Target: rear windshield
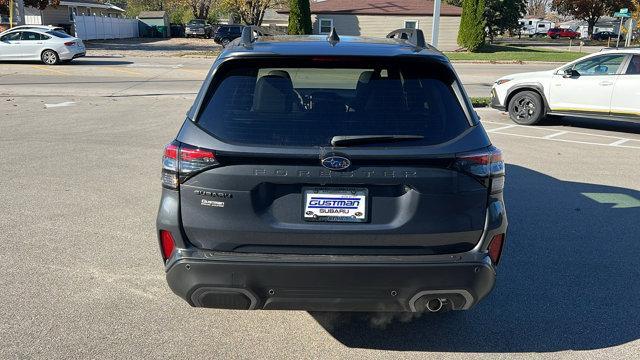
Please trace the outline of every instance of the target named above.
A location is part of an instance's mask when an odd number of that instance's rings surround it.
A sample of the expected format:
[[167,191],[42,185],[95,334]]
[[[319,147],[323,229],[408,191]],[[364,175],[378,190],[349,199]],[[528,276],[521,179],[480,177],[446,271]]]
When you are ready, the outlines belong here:
[[60,38],[69,38],[73,37],[64,32],[60,30],[49,30],[51,31],[47,31],[46,33],[54,36]]
[[261,61],[245,59],[224,64],[216,75],[197,119],[199,126],[220,140],[237,144],[280,146],[329,146],[334,136],[366,135],[418,135],[424,138],[397,143],[378,143],[369,146],[419,146],[439,144],[454,138],[470,126],[467,114],[461,105],[464,101],[458,84],[450,69],[440,63],[400,61],[385,62],[381,61],[304,59],[297,61]]

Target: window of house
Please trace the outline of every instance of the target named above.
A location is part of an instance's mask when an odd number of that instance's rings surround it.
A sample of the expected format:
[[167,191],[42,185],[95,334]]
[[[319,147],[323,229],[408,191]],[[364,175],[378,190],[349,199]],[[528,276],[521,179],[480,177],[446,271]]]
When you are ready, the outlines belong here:
[[319,33],[322,34],[329,34],[331,31],[333,27],[333,19],[320,19],[319,22]]
[[418,21],[416,20],[405,20],[404,23],[404,28],[411,29],[418,29]]

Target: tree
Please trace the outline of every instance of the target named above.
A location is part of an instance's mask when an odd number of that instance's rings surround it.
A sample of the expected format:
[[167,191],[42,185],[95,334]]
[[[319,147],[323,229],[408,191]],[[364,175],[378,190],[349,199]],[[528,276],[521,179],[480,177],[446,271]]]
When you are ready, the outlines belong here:
[[[252,25],[261,26],[266,10],[271,7],[282,4],[282,0],[222,0],[221,3],[222,8],[233,15],[237,15],[241,20],[243,22],[248,25]],[[206,0],[198,0],[202,2]]]
[[[41,10],[45,9],[50,3],[53,6],[58,6],[60,1],[61,0],[24,0],[24,7],[33,7]],[[9,14],[9,8],[10,0],[0,0],[0,13],[5,14]]]
[[309,0],[290,0],[289,5],[290,15],[289,13],[288,33],[291,35],[301,35],[312,34],[312,28],[310,7]]
[[445,4],[446,3],[453,6],[462,7],[463,3],[463,0],[445,0]]
[[484,44],[485,38],[485,21],[484,16],[485,4],[485,0],[464,0],[461,21],[458,36],[458,44],[469,51],[475,52]]
[[538,18],[545,18],[548,9],[550,4],[550,0],[528,0],[526,7],[526,14],[533,17]]
[[213,0],[188,0],[188,4],[192,11],[193,17],[197,19],[209,19],[209,14],[213,5]]
[[588,34],[591,35],[596,24],[601,17],[607,15],[612,16],[614,12],[624,7],[630,7],[631,3],[629,0],[553,0],[552,7],[561,14],[570,15],[578,19],[586,21],[588,25]]
[[485,0],[485,10],[484,15],[487,32],[491,43],[497,34],[502,34],[506,32],[513,33],[520,28],[518,21],[524,13],[526,7],[525,0]]

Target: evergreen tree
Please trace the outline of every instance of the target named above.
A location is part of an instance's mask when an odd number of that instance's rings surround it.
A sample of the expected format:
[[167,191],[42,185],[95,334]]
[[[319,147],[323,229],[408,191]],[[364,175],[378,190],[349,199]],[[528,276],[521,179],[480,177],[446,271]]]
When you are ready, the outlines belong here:
[[505,32],[516,33],[520,26],[518,22],[519,20],[524,14],[526,10],[526,0],[485,0],[485,24],[490,42],[494,39],[495,35],[507,33]]
[[290,11],[289,16],[288,33],[291,35],[299,35],[312,34],[312,30],[310,6],[309,0],[290,0],[289,5]]
[[485,6],[485,0],[464,0],[460,27],[458,35],[458,44],[469,51],[476,51],[484,44],[485,38],[485,20],[484,16]]

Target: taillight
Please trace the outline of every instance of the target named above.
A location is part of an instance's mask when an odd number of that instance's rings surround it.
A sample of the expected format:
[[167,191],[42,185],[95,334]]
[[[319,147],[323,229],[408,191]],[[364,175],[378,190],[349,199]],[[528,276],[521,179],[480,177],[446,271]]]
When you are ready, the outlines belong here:
[[164,261],[170,258],[175,248],[175,242],[171,233],[165,230],[160,230],[160,241],[162,256]]
[[217,160],[213,151],[192,146],[174,141],[165,147],[163,158],[162,183],[163,186],[170,189],[177,189],[181,181],[184,181],[189,175],[204,169],[214,166],[218,164]]
[[73,46],[77,43],[74,41],[68,41],[70,42],[65,42],[64,45],[67,46]]
[[487,180],[491,189],[491,193],[497,193],[503,191],[504,187],[505,164],[504,163],[501,150],[492,146],[484,150],[470,153],[459,154],[456,159],[456,167],[460,170],[479,178]]
[[504,244],[504,234],[498,234],[493,237],[489,245],[488,249],[488,253],[494,265],[498,265],[500,259]]

